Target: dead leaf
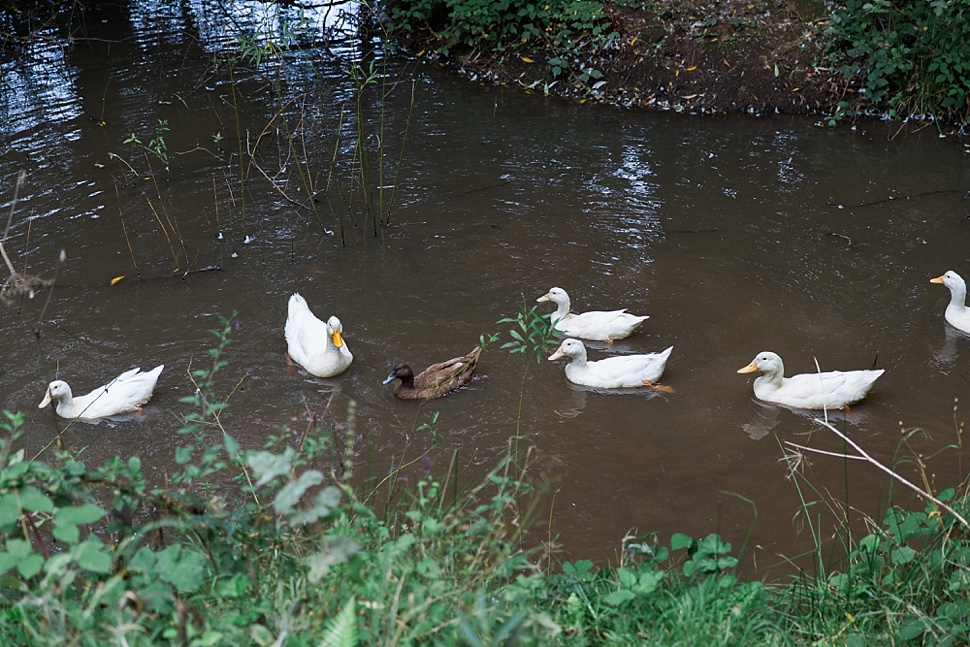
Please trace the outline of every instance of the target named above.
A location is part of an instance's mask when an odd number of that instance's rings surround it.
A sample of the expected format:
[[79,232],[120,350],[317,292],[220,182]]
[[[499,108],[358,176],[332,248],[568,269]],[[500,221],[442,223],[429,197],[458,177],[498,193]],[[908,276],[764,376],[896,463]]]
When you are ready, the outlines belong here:
[[110,285],[113,286],[124,279],[126,277],[123,275],[114,278],[110,280]]

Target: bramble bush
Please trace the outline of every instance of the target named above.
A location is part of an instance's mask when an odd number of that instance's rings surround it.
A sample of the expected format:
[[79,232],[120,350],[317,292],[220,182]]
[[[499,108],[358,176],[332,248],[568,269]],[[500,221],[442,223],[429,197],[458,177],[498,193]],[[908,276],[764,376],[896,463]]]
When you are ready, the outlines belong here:
[[970,0],[844,0],[833,7],[828,29],[829,57],[838,66],[842,76],[860,83],[864,89],[855,101],[843,101],[840,111],[856,108],[883,111],[893,118],[911,114],[936,115],[951,121],[966,122],[970,113],[970,25]]
[[437,49],[447,56],[453,47],[480,48],[486,45],[496,53],[514,51],[524,44],[529,51],[572,51],[587,45],[601,46],[612,37],[611,25],[604,15],[602,3],[571,0],[546,0],[537,2],[510,0],[420,0],[413,2],[389,0],[380,4],[390,19],[391,32],[405,35],[429,30],[437,39]]

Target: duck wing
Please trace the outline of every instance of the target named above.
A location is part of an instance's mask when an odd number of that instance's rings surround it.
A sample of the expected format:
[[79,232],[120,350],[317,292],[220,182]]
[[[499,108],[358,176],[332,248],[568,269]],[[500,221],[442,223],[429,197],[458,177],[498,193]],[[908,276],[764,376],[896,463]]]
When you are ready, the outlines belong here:
[[667,360],[672,350],[672,346],[660,353],[646,354],[613,357],[587,363],[584,369],[570,371],[571,364],[567,366],[567,375],[572,381],[590,386],[606,388],[633,388],[643,386],[644,381],[655,381],[662,375]]
[[801,374],[785,379],[776,393],[779,402],[798,408],[816,409],[829,408],[841,408],[864,398],[875,382],[884,372],[883,368],[878,370],[835,371],[812,374]]
[[100,418],[135,411],[150,399],[164,365],[160,365],[145,373],[136,367],[125,371],[113,380],[85,395],[74,399],[72,409],[77,417],[90,418]]
[[593,340],[606,341],[623,338],[631,334],[633,330],[649,317],[630,314],[624,309],[611,311],[591,311],[568,315],[555,323],[555,328],[561,332],[574,336]]
[[466,384],[471,380],[481,352],[481,347],[476,347],[466,355],[450,359],[446,361],[432,365],[414,377],[414,383],[415,389],[432,389],[444,392],[456,389]]
[[318,318],[311,312],[305,299],[300,294],[292,294],[289,300],[288,307],[288,314],[284,329],[284,335],[287,342],[288,352],[291,358],[305,367],[305,362],[312,363],[312,358],[323,351],[329,344],[330,333],[327,324]]

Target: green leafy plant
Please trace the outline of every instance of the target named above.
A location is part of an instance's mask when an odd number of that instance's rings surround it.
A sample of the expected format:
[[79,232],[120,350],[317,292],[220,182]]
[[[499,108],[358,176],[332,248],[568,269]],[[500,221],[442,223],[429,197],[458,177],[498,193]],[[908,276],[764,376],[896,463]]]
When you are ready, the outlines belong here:
[[684,575],[690,577],[696,573],[708,575],[713,574],[719,574],[734,569],[737,565],[737,558],[730,555],[731,544],[722,540],[718,535],[712,534],[701,540],[697,540],[681,533],[675,533],[671,539],[671,546],[672,550],[687,549],[688,559],[684,562],[683,569]]
[[544,352],[551,346],[556,344],[553,334],[552,325],[547,314],[541,314],[538,306],[527,307],[524,298],[515,317],[505,317],[496,322],[500,324],[512,324],[507,331],[512,340],[502,344],[500,348],[508,350],[511,354],[522,354],[527,356],[530,362],[534,360],[538,363],[542,361]]
[[135,133],[131,133],[124,141],[125,144],[135,144],[145,149],[154,153],[167,166],[170,161],[167,144],[165,140],[165,133],[170,131],[168,124],[168,120],[158,119],[153,129],[153,136],[146,146]]
[[391,35],[406,35],[427,30],[436,36],[438,52],[447,55],[457,48],[480,49],[485,46],[498,53],[512,53],[524,47],[534,50],[576,52],[586,48],[600,48],[615,36],[599,2],[575,0],[549,0],[542,2],[527,1],[523,2],[478,0],[420,0],[416,2],[394,1],[382,3],[388,15]]
[[830,58],[844,77],[861,88],[856,100],[848,100],[835,117],[848,114],[847,108],[881,110],[894,117],[912,114],[934,115],[964,123],[970,116],[970,43],[965,36],[970,30],[970,0],[916,0],[899,3],[888,0],[847,0],[833,6],[827,31]]

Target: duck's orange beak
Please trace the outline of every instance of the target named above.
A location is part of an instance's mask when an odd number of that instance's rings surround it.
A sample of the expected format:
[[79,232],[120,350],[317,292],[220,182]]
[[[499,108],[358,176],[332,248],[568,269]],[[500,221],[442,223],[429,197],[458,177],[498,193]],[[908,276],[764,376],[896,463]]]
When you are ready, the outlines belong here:
[[558,350],[553,353],[548,359],[549,360],[554,360],[559,359],[565,356],[565,354],[562,349],[561,345]]
[[943,275],[930,279],[931,284],[932,283],[943,284]]
[[758,370],[754,360],[744,367],[737,370],[737,374],[742,374],[754,372]]
[[335,346],[339,348],[344,345],[340,331],[334,330],[332,334],[332,339]]
[[536,299],[537,302],[544,302],[549,301],[551,300],[549,295],[548,293]]
[[49,389],[46,392],[44,397],[42,401],[38,406],[38,408],[44,408],[49,405],[52,399]]

